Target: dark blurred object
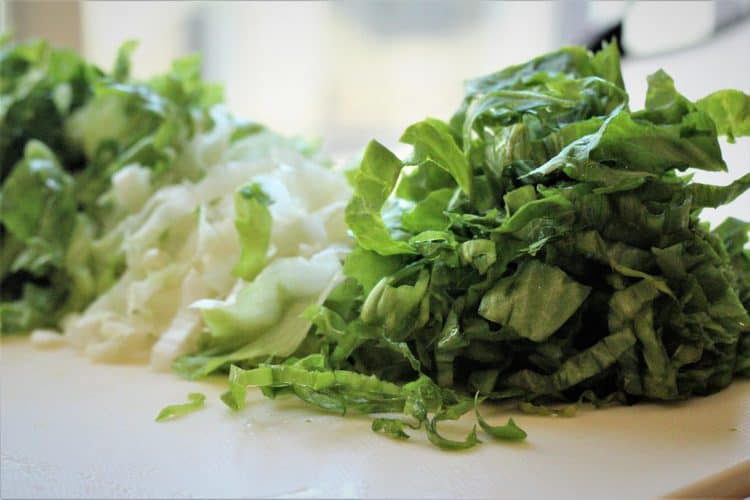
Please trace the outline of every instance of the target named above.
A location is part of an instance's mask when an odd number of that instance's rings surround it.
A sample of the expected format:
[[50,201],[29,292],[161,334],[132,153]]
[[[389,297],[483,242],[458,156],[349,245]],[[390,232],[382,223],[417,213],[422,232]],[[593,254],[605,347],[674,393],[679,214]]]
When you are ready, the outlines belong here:
[[618,23],[594,36],[590,41],[586,43],[587,48],[592,51],[597,51],[601,48],[603,43],[608,43],[613,40],[617,40],[621,58],[627,55],[623,44],[621,43],[623,31],[623,27],[622,22],[618,22]]
[[565,4],[563,18],[565,42],[585,44],[590,50],[598,50],[603,42],[615,38],[620,42],[621,56],[647,57],[679,51],[704,43],[750,17],[750,0],[731,0],[687,2],[588,2],[575,0]]
[[719,0],[714,2],[716,16],[715,29],[715,33],[721,32],[727,28],[745,20],[750,17],[750,0]]
[[81,23],[81,5],[79,1],[63,0],[6,0],[5,4],[8,27],[16,40],[21,41],[36,38],[42,38],[47,40],[54,46],[67,48],[80,52],[82,48]]

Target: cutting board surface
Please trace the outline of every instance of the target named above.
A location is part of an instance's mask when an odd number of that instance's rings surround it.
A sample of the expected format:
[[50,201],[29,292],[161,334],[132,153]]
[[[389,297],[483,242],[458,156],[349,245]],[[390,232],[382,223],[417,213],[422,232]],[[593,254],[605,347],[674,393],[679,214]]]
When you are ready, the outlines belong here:
[[[225,386],[221,380],[199,383],[183,381],[168,373],[155,373],[142,366],[95,365],[71,349],[44,352],[33,348],[26,339],[2,339],[0,405],[1,497],[401,497],[651,497],[666,493],[750,457],[750,381],[738,382],[719,394],[675,405],[645,405],[581,411],[573,419],[514,415],[529,435],[526,443],[508,445],[488,440],[470,452],[443,452],[430,445],[419,432],[408,442],[397,442],[370,431],[368,417],[345,417],[322,413],[291,400],[271,401],[250,390],[248,409],[232,414],[218,398]],[[192,390],[207,394],[207,408],[178,420],[155,424],[154,417],[165,404],[184,402]],[[488,406],[484,411],[491,422],[500,424],[508,413]],[[468,419],[443,429],[456,437],[471,425]]]

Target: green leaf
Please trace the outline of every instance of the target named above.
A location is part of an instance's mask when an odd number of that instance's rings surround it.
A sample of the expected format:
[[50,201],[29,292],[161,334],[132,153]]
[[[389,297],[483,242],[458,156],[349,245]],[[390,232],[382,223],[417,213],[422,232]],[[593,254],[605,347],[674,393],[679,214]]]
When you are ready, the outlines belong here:
[[0,221],[9,232],[26,245],[26,249],[17,259],[14,268],[40,272],[45,265],[59,266],[64,256],[75,222],[76,205],[72,178],[61,169],[54,154],[40,142],[30,141],[26,148],[23,160],[19,163],[3,185],[0,200]]
[[384,256],[357,246],[352,251],[346,258],[343,269],[345,275],[352,277],[361,285],[364,293],[368,294],[377,283],[383,278],[393,273],[402,267],[404,260],[400,255]]
[[130,75],[131,61],[130,61],[132,54],[138,46],[138,41],[130,40],[122,44],[118,50],[113,71],[112,72],[112,78],[117,82],[122,82],[127,81]]
[[732,202],[750,188],[750,172],[726,186],[718,186],[696,183],[691,183],[688,187],[689,192],[693,199],[693,203],[695,207],[708,207],[715,208]]
[[414,151],[411,163],[418,164],[430,161],[449,173],[466,195],[470,196],[472,192],[472,175],[471,168],[467,160],[453,139],[449,126],[441,121],[433,118],[429,118],[421,122],[411,125],[404,133],[400,139],[401,142],[413,145]]
[[[523,264],[515,275],[502,279],[483,296],[478,312],[482,317],[510,328],[519,335],[535,342],[542,342],[555,332],[580,306],[589,294],[592,289],[574,281],[558,268],[544,264],[536,260],[530,260]],[[550,301],[548,297],[555,297],[556,301]]]
[[424,199],[434,191],[446,188],[455,189],[456,183],[450,173],[440,167],[432,161],[426,161],[414,166],[409,166],[403,169],[396,190],[396,195],[400,198],[411,201],[417,202]]
[[519,410],[527,414],[544,416],[548,416],[569,418],[575,416],[579,405],[575,403],[558,408],[559,407],[551,407],[547,405],[538,405],[528,402],[523,401],[518,404]]
[[275,260],[265,267],[250,284],[240,291],[234,302],[202,301],[194,305],[200,309],[204,321],[210,332],[211,345],[203,351],[179,358],[173,368],[186,378],[197,378],[205,376],[233,362],[246,361],[256,363],[271,356],[289,356],[298,348],[305,338],[311,322],[302,315],[307,308],[329,284],[340,268],[337,257],[330,253],[322,253],[307,259],[300,257],[292,257]]
[[572,213],[572,204],[568,199],[562,196],[551,196],[551,197],[530,201],[524,204],[509,218],[504,221],[495,231],[499,233],[512,233],[517,232],[531,223],[545,217],[553,219],[563,219],[568,215]]
[[[64,297],[60,290],[50,287],[41,287],[28,282],[22,284],[22,291],[18,300],[4,300],[0,305],[0,334],[26,333],[35,328],[46,327],[54,327],[59,319],[61,305],[64,304]],[[14,278],[3,282],[3,289],[15,284],[11,282],[18,279]]]
[[597,132],[580,138],[570,143],[556,156],[543,165],[530,172],[527,176],[548,175],[561,169],[572,170],[585,170],[591,161],[600,162],[605,161],[614,162],[621,168],[661,174],[670,169],[678,169],[683,170],[689,167],[712,171],[726,170],[711,120],[703,113],[692,113],[685,116],[679,124],[658,125],[645,120],[637,120],[621,107],[617,107],[608,117]]
[[647,117],[651,122],[659,124],[671,124],[680,123],[685,116],[697,108],[686,98],[677,92],[673,80],[664,70],[659,70],[655,73],[647,77],[648,87],[646,98],[645,110],[639,112],[638,116],[643,117]]
[[527,437],[527,433],[516,424],[514,420],[510,417],[505,425],[497,426],[490,425],[480,414],[478,406],[478,392],[475,396],[474,409],[477,421],[484,432],[496,439],[508,441],[518,441],[523,440]]
[[506,377],[503,384],[508,387],[517,387],[537,396],[554,394],[574,387],[600,374],[610,367],[616,364],[628,350],[632,348],[637,341],[634,335],[630,330],[624,329],[603,338],[590,347],[566,359],[552,375],[543,375],[530,370],[521,370]]
[[396,185],[402,166],[401,161],[386,148],[375,141],[371,141],[365,151],[363,159],[354,181],[355,194],[346,207],[345,215],[346,223],[352,231],[358,243],[362,248],[376,252],[381,255],[411,254],[415,252],[405,241],[398,241],[393,238],[384,223],[380,213],[386,201]]
[[254,279],[266,263],[266,257],[270,243],[272,219],[268,206],[274,202],[263,190],[259,183],[252,183],[239,188],[235,195],[235,226],[239,236],[241,248],[241,255],[239,261],[232,270],[233,274],[247,281]]
[[485,274],[497,260],[497,255],[495,243],[493,241],[485,239],[473,239],[460,244],[459,253],[462,263],[472,265],[481,274]]
[[373,419],[371,427],[374,432],[381,432],[395,439],[408,439],[411,437],[404,431],[404,427],[409,425],[402,421],[390,418],[377,418]]
[[624,89],[625,88],[621,72],[620,53],[619,47],[616,39],[612,39],[609,43],[604,42],[601,50],[595,53],[591,61],[593,67],[596,74]]
[[429,273],[422,269],[413,285],[405,284],[394,287],[392,278],[383,278],[370,292],[362,305],[361,318],[365,323],[376,323],[382,325],[386,333],[401,337],[412,322],[420,312],[420,306],[429,286]]
[[167,406],[161,410],[155,420],[159,422],[180,417],[198,410],[204,407],[206,397],[204,394],[198,393],[189,393],[188,396],[189,403],[177,404]]
[[750,136],[750,95],[738,90],[720,90],[709,95],[697,101],[696,106],[709,115],[716,125],[717,130],[719,134],[725,135],[729,138],[730,142],[734,142],[734,137]]
[[422,200],[416,203],[413,209],[403,214],[402,219],[402,224],[404,229],[411,232],[416,233],[433,230],[439,231],[447,229],[450,225],[450,221],[445,212],[454,193],[454,189],[441,189],[432,192]]
[[575,74],[590,75],[594,73],[594,69],[590,62],[590,54],[582,47],[567,47],[539,56],[527,62],[509,67],[486,76],[469,80],[465,84],[465,94],[470,97],[479,94],[487,93],[491,91],[515,87],[525,80],[530,80],[539,75],[562,75]]
[[460,441],[447,438],[441,435],[437,430],[437,422],[435,418],[433,418],[426,423],[427,436],[431,443],[445,450],[463,450],[471,448],[481,443],[477,437],[476,432],[476,427],[474,426],[465,439]]

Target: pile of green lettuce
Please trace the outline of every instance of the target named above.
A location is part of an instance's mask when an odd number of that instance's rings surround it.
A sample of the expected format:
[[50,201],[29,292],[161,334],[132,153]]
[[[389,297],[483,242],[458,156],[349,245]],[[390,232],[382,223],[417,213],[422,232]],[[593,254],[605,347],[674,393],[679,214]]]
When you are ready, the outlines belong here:
[[247,386],[258,386],[269,398],[290,393],[315,406],[340,413],[397,414],[374,419],[373,429],[397,438],[409,437],[406,429],[424,428],[430,441],[444,448],[467,448],[478,443],[476,428],[462,441],[440,435],[436,424],[474,410],[484,432],[501,439],[521,439],[526,435],[510,420],[506,426],[492,427],[476,411],[479,400],[517,401],[522,411],[555,412],[553,404],[587,401],[599,405],[647,400],[672,401],[722,390],[736,377],[750,375],[750,254],[746,248],[750,224],[732,218],[712,230],[698,218],[702,209],[729,203],[750,187],[750,173],[723,187],[693,182],[685,170],[726,171],[717,136],[750,135],[750,95],[726,89],[693,103],[677,92],[671,78],[661,70],[649,77],[645,109],[632,111],[621,75],[618,48],[612,43],[594,54],[578,47],[566,48],[468,82],[463,103],[448,123],[430,118],[408,127],[400,139],[414,149],[402,160],[376,141],[371,142],[352,178],[355,192],[346,209],[346,221],[357,242],[343,267],[345,278],[323,302],[304,311],[313,326],[293,357],[235,360],[229,372],[230,389],[222,398],[231,408],[243,407]]
[[64,340],[96,361],[117,362],[150,361],[152,368],[167,369],[176,358],[201,346],[223,349],[221,356],[201,356],[185,367],[199,374],[238,358],[290,355],[304,338],[311,323],[299,314],[328,290],[351,244],[344,221],[344,209],[352,191],[345,178],[332,170],[313,142],[281,136],[256,123],[239,120],[222,105],[220,88],[202,82],[198,57],[177,60],[168,74],[140,82],[128,77],[133,42],[123,44],[111,74],[85,63],[78,55],[38,42],[12,44],[7,40],[0,46],[3,182],[0,194],[2,249],[0,322],[3,332],[31,332],[34,345],[60,344]]
[[112,72],[105,72],[69,50],[54,49],[44,41],[12,43],[8,36],[0,39],[0,238],[3,247],[0,253],[0,332],[11,333],[56,326],[67,313],[81,309],[100,293],[109,288],[124,268],[124,257],[118,248],[96,247],[93,242],[126,215],[113,201],[112,177],[123,168],[134,164],[150,172],[149,190],[185,179],[198,179],[204,172],[189,158],[180,157],[193,134],[213,127],[208,108],[222,100],[221,89],[201,81],[199,58],[190,57],[176,61],[168,73],[141,83],[130,78],[130,55],[136,44],[130,41],[121,47]]

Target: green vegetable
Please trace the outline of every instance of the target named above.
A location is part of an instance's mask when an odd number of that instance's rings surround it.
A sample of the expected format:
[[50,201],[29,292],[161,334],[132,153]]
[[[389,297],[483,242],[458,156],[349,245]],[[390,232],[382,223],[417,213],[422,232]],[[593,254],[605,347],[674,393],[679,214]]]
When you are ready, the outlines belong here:
[[[103,238],[134,207],[120,201],[112,183],[115,175],[126,168],[139,168],[148,173],[145,196],[159,187],[185,179],[198,179],[204,170],[185,150],[193,134],[214,126],[208,109],[221,100],[220,88],[200,81],[200,62],[195,56],[176,61],[167,74],[139,83],[129,77],[130,57],[136,43],[126,42],[119,51],[112,73],[90,65],[73,52],[52,48],[44,41],[13,43],[5,37],[0,42],[0,238],[2,245],[0,268],[0,331],[4,333],[24,332],[42,327],[56,327],[65,314],[80,310],[111,285],[122,270],[123,251],[119,241]],[[138,206],[140,199],[129,191],[133,206]]]
[[413,155],[410,161],[419,164],[430,161],[450,174],[466,195],[471,195],[472,187],[472,180],[471,169],[468,162],[452,139],[451,131],[448,125],[439,120],[430,118],[422,122],[410,126],[401,137],[401,142],[412,145],[414,149]]
[[162,409],[155,420],[159,422],[179,417],[196,411],[204,407],[205,400],[206,398],[204,394],[198,393],[189,393],[188,396],[189,403],[170,405]]
[[[454,420],[476,405],[476,401],[448,389],[440,388],[425,375],[401,387],[392,383],[348,370],[334,370],[329,367],[325,358],[319,354],[312,354],[301,359],[291,358],[279,365],[262,365],[248,371],[233,365],[229,374],[230,388],[222,397],[223,401],[233,409],[241,409],[245,403],[247,386],[261,387],[266,395],[273,398],[285,394],[294,394],[307,402],[324,410],[345,414],[349,411],[368,413],[385,413],[402,412],[413,419],[413,423],[387,418],[378,418],[373,421],[372,429],[398,439],[408,439],[409,435],[404,431],[405,427],[417,430],[424,427],[430,442],[445,449],[462,449],[469,448],[479,443],[474,428],[463,441],[448,439],[437,433],[437,423],[444,420]],[[485,424],[488,433],[496,437],[505,434],[505,439],[521,439],[522,430],[513,424],[503,431]]]
[[547,416],[564,417],[573,417],[577,412],[578,405],[574,403],[566,405],[560,408],[556,408],[545,405],[536,405],[529,402],[521,401],[518,406],[521,411],[527,414]]
[[405,241],[397,241],[389,232],[380,214],[382,208],[396,184],[401,168],[401,161],[383,146],[376,141],[372,141],[367,148],[361,164],[354,178],[355,195],[347,206],[345,215],[347,225],[354,231],[360,246],[365,249],[375,251],[382,255],[388,255],[404,253],[413,253],[410,247]]
[[[542,342],[557,331],[579,308],[591,291],[590,287],[581,285],[572,280],[559,268],[547,265],[537,260],[523,262],[515,275],[500,279],[493,287],[485,293],[479,305],[478,314],[486,319],[506,327],[516,335],[526,338],[534,342]],[[556,301],[549,301],[549,295],[556,297]]]
[[746,136],[750,135],[750,95],[738,90],[723,90],[714,93],[696,102],[696,106],[707,114],[711,116],[716,125],[719,134],[725,135],[729,138],[730,142],[734,142],[734,137]]
[[509,418],[506,424],[501,426],[493,426],[486,422],[479,412],[478,405],[478,398],[479,392],[475,396],[475,414],[477,421],[482,429],[484,431],[495,439],[510,441],[518,441],[523,440],[527,437],[527,433],[517,425],[513,419]]
[[267,206],[274,202],[264,191],[259,184],[255,183],[240,188],[235,195],[235,225],[240,238],[241,248],[241,255],[240,260],[233,270],[233,274],[246,280],[251,280],[259,273],[266,261],[266,256],[270,242],[272,218]]
[[[167,370],[180,355],[193,354],[178,364],[180,373],[189,377],[204,375],[231,362],[266,360],[268,355],[289,355],[304,339],[310,321],[298,315],[324,291],[341,267],[340,251],[328,248],[347,239],[343,226],[343,202],[350,196],[344,179],[298,149],[298,143],[268,131],[258,131],[231,142],[238,125],[229,113],[218,106],[211,111],[215,129],[195,135],[184,155],[206,166],[206,175],[199,180],[164,186],[150,194],[147,183],[149,174],[145,167],[127,166],[113,178],[113,190],[121,201],[132,199],[132,212],[92,244],[82,237],[75,239],[74,265],[80,284],[73,291],[97,287],[93,282],[101,273],[86,274],[88,253],[98,257],[109,253],[115,260],[122,253],[122,272],[109,278],[115,282],[81,313],[64,320],[65,339],[95,360],[120,361],[149,360],[153,367]],[[312,179],[316,184],[316,191],[307,191]],[[283,165],[274,158],[284,155]]]
[[694,103],[678,93],[671,78],[661,70],[650,77],[645,109],[632,112],[622,83],[617,45],[611,43],[595,54],[572,46],[467,83],[464,101],[449,123],[431,118],[408,127],[401,140],[414,148],[403,161],[375,141],[370,143],[353,178],[354,194],[345,216],[357,244],[344,263],[345,278],[323,303],[309,311],[313,326],[295,354],[231,369],[226,402],[236,409],[244,404],[246,386],[258,386],[270,397],[291,393],[314,405],[337,412],[394,413],[407,417],[379,416],[371,428],[400,440],[408,437],[407,428],[424,427],[429,441],[445,449],[467,448],[479,443],[475,429],[463,440],[450,440],[438,433],[437,423],[473,410],[482,431],[499,439],[523,439],[526,434],[511,420],[504,426],[492,427],[478,414],[478,401],[515,401],[524,412],[569,416],[586,400],[598,406],[647,400],[673,401],[716,392],[750,371],[750,257],[746,248],[750,225],[732,218],[713,230],[699,220],[700,210],[731,202],[750,187],[747,175],[724,187],[695,183],[681,172],[690,168],[726,171],[717,136],[747,135],[748,97],[739,91],[721,91]]
[[196,378],[204,376],[232,363],[243,362],[253,364],[273,356],[284,357],[293,354],[304,340],[311,321],[304,312],[328,286],[330,281],[340,269],[339,259],[334,252],[322,252],[309,259],[302,257],[289,257],[273,261],[260,272],[253,282],[243,289],[233,303],[206,300],[193,304],[202,311],[203,320],[209,331],[203,349],[179,359],[172,366],[178,373],[187,378]]
[[15,168],[4,184],[3,196],[0,200],[0,218],[9,234],[25,246],[24,252],[17,256],[13,267],[27,269],[31,272],[42,273],[46,265],[54,265],[58,266],[62,264],[75,221],[76,207],[73,187],[74,181],[60,166],[54,154],[42,143],[32,139],[27,145],[23,159]]
[[374,432],[381,432],[395,439],[408,439],[411,437],[404,431],[404,427],[417,428],[417,426],[413,426],[408,423],[392,418],[374,418],[371,427]]
[[[694,183],[686,170],[726,171],[717,137],[750,135],[750,97],[738,90],[721,90],[693,103],[678,92],[672,79],[662,70],[649,77],[645,109],[633,111],[623,84],[617,46],[611,43],[595,54],[578,47],[565,48],[466,83],[464,100],[448,123],[431,117],[408,127],[400,139],[413,150],[402,160],[375,140],[366,147],[357,168],[346,173],[354,190],[343,217],[357,244],[341,263],[348,244],[336,201],[349,196],[344,178],[311,162],[309,144],[285,140],[252,123],[238,121],[214,105],[222,100],[219,89],[202,81],[197,57],[176,61],[168,73],[141,83],[129,77],[132,41],[122,46],[111,73],[87,64],[78,55],[37,42],[12,44],[0,42],[0,280],[0,331],[11,332],[58,326],[64,316],[98,300],[68,324],[67,338],[97,357],[144,356],[159,335],[153,358],[161,365],[194,348],[175,362],[174,370],[191,379],[228,369],[230,386],[222,401],[237,411],[246,404],[246,387],[258,387],[269,397],[292,395],[328,412],[378,414],[371,429],[402,441],[419,428],[439,448],[461,450],[480,443],[475,424],[462,440],[445,437],[437,425],[472,411],[481,432],[500,440],[523,440],[527,434],[512,420],[494,427],[479,414],[479,401],[513,401],[525,413],[571,416],[584,401],[598,406],[647,400],[674,401],[721,390],[739,376],[750,376],[750,223],[731,218],[712,230],[698,218],[702,209],[731,203],[750,188],[748,174],[723,186]],[[190,394],[188,403],[166,407],[156,420],[175,417],[202,407],[204,395]],[[256,163],[278,149],[299,161]],[[236,294],[226,295],[237,278]]]

